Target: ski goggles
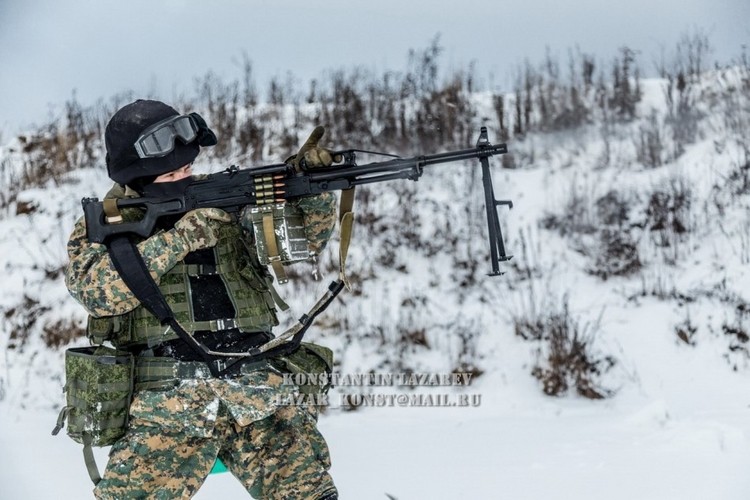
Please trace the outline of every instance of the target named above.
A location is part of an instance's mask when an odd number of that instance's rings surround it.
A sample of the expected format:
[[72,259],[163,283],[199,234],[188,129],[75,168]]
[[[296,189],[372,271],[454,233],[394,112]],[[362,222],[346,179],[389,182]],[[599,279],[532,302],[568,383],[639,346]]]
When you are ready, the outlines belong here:
[[178,137],[185,144],[191,143],[198,137],[200,129],[193,116],[189,115],[175,115],[150,126],[139,136],[134,145],[140,159],[166,156],[175,149],[175,141]]

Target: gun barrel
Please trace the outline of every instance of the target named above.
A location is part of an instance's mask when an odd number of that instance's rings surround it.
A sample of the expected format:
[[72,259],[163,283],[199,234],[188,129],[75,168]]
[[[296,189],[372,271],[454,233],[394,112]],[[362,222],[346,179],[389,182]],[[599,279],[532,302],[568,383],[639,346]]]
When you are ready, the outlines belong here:
[[308,174],[311,182],[331,181],[342,177],[353,178],[364,175],[371,175],[386,172],[409,172],[414,169],[420,169],[425,166],[482,158],[507,153],[507,144],[499,144],[434,154],[417,156],[370,163],[361,165],[355,164],[344,165],[312,170]]

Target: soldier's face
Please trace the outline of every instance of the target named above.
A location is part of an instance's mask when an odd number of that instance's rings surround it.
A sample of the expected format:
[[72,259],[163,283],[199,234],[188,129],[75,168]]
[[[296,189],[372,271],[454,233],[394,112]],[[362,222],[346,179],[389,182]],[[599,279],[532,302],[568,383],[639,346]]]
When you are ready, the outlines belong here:
[[175,170],[158,176],[153,182],[158,183],[171,182],[178,181],[191,176],[192,174],[192,162],[180,168]]

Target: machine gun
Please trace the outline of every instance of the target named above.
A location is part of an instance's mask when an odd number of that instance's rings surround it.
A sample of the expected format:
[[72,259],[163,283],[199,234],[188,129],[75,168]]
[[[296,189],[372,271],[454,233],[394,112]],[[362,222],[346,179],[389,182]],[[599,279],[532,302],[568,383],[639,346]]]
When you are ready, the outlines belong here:
[[[205,361],[214,376],[221,377],[231,373],[244,363],[293,352],[300,344],[305,333],[319,314],[326,309],[345,286],[344,263],[351,233],[353,192],[355,186],[398,179],[419,180],[426,166],[475,159],[481,163],[491,256],[491,276],[501,275],[499,263],[511,259],[506,253],[496,208],[501,205],[512,207],[512,202],[495,199],[489,163],[489,157],[507,153],[506,144],[492,145],[488,140],[486,127],[482,128],[475,148],[406,158],[394,157],[388,160],[360,165],[356,163],[356,154],[364,151],[351,149],[332,153],[341,156],[342,163],[329,167],[298,170],[286,163],[246,169],[233,167],[191,182],[182,194],[156,199],[152,198],[106,199],[86,198],[82,200],[89,241],[106,245],[114,266],[132,292],[148,310],[158,318],[161,324],[169,327]],[[158,217],[183,213],[200,208],[217,208],[236,213],[244,207],[273,207],[290,200],[338,190],[342,190],[341,228],[340,279],[332,282],[327,291],[298,322],[282,334],[260,346],[245,352],[227,352],[210,350],[191,335],[180,325],[147,268],[132,236],[150,237]],[[138,207],[144,214],[140,220],[131,222],[123,219],[120,209]],[[276,270],[282,266],[277,252],[269,262]],[[267,239],[276,229],[262,231]]]
[[[393,159],[359,165],[355,154],[372,152],[352,149],[333,152],[343,159],[342,163],[322,168],[295,170],[291,165],[284,163],[244,169],[234,166],[194,181],[187,187],[182,195],[165,198],[134,198],[100,201],[96,198],[84,198],[82,202],[89,242],[106,243],[115,235],[133,234],[146,238],[151,235],[158,218],[165,215],[180,214],[199,208],[217,208],[236,213],[247,205],[262,206],[338,190],[347,190],[356,186],[399,179],[418,180],[427,166],[476,159],[481,163],[491,262],[491,276],[501,275],[499,263],[511,259],[506,253],[496,207],[505,205],[512,209],[512,202],[495,198],[489,163],[489,157],[507,153],[506,144],[492,145],[488,139],[486,126],[482,128],[475,148],[404,158],[388,155]],[[129,207],[138,207],[144,211],[143,219],[133,222],[123,222],[118,210]]]

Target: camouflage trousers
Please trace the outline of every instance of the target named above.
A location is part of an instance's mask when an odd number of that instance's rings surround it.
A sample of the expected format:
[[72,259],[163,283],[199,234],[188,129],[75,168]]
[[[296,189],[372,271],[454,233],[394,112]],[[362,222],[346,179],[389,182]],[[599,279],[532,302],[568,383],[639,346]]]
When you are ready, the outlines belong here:
[[[218,405],[215,421],[210,432],[196,433],[174,431],[149,419],[140,418],[132,408],[137,405],[138,395],[131,409],[131,421],[126,435],[113,445],[103,478],[93,492],[98,499],[163,499],[190,498],[196,493],[211,470],[217,456],[255,499],[318,499],[337,491],[328,472],[330,460],[326,443],[316,426],[316,418],[309,410],[299,406],[279,406],[271,415],[246,425],[239,425],[223,401],[215,400]],[[175,403],[168,398],[163,398],[163,404],[167,406]],[[205,429],[207,421],[197,423]],[[150,394],[158,391],[142,391]]]

